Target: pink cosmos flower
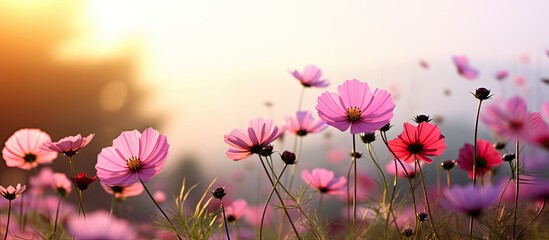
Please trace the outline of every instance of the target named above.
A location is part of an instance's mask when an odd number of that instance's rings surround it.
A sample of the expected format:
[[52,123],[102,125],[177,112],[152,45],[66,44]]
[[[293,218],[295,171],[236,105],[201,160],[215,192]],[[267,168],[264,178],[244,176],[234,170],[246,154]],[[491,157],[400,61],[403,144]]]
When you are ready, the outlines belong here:
[[247,202],[243,199],[237,199],[224,209],[227,217],[227,221],[232,222],[232,221],[236,221],[240,219],[244,216],[245,216],[247,208]]
[[11,186],[11,185],[6,188],[2,186],[0,186],[0,194],[10,201],[13,200],[18,197],[21,193],[25,191],[26,187],[25,185],[21,185],[19,182],[16,186],[16,187]]
[[105,184],[118,186],[131,184],[139,180],[147,183],[152,177],[158,174],[162,171],[165,164],[169,149],[169,145],[166,136],[151,128],[147,128],[141,133],[136,130],[122,132],[120,136],[113,140],[113,146],[104,148],[98,156],[96,167],[97,175]]
[[408,163],[414,162],[416,158],[430,164],[433,161],[427,156],[438,156],[442,154],[446,147],[444,140],[444,136],[440,133],[438,126],[425,122],[421,122],[417,127],[408,123],[404,123],[404,130],[398,137],[388,142],[389,146],[391,149],[401,161],[410,162]]
[[94,135],[93,133],[83,138],[80,134],[63,138],[56,142],[47,141],[40,146],[42,150],[43,149],[47,151],[51,151],[60,153],[64,153],[67,156],[71,157],[76,154],[78,150],[84,147],[89,144],[89,142],[93,139]]
[[266,120],[262,118],[258,118],[250,121],[247,129],[233,129],[229,134],[224,136],[224,141],[231,146],[226,153],[227,157],[235,161],[244,159],[254,154],[258,154],[262,149],[282,135],[288,126],[284,125],[278,126],[274,125],[272,120]]
[[59,155],[55,152],[49,152],[39,148],[43,143],[51,140],[50,136],[46,133],[38,129],[31,129],[25,128],[17,131],[5,141],[5,146],[2,151],[3,157],[8,167],[17,167],[25,170],[29,170],[41,164],[49,164]]
[[517,96],[504,102],[502,107],[501,102],[497,102],[487,107],[480,119],[495,133],[501,137],[508,138],[528,139],[543,127],[543,121],[539,112],[531,112],[527,110],[526,102],[521,97]]
[[129,185],[123,186],[106,185],[105,183],[101,182],[101,185],[106,192],[110,194],[114,195],[115,198],[121,200],[125,200],[127,197],[136,196],[140,195],[144,190],[144,188],[141,183],[137,182],[134,183]]
[[456,67],[458,74],[466,79],[471,80],[475,80],[478,76],[479,75],[478,70],[470,66],[468,60],[466,56],[458,55],[460,56],[453,56],[453,61]]
[[521,75],[518,75],[513,78],[513,81],[517,86],[522,87],[520,86],[525,86],[526,84],[526,79],[525,77]]
[[485,186],[481,188],[473,186],[472,183],[465,186],[452,186],[452,188],[446,189],[443,192],[445,199],[442,203],[449,209],[452,210],[465,213],[471,216],[476,217],[480,216],[483,211],[490,206],[496,203],[498,199],[500,191],[499,187],[489,186]]
[[[386,171],[390,174],[402,178],[407,178],[406,173],[407,171],[409,177],[412,178],[414,177],[419,168],[415,168],[415,163],[413,162],[402,162],[402,165],[396,161],[399,161],[395,159],[394,160],[389,162],[385,167]],[[395,171],[395,162],[397,167],[397,171]],[[404,169],[401,167],[404,166]],[[422,164],[422,162],[419,163]],[[406,171],[404,171],[405,168]]]
[[302,73],[301,73],[296,70],[290,73],[298,80],[299,80],[304,87],[317,87],[321,88],[326,87],[330,84],[329,81],[323,79],[321,80],[320,78],[322,74],[322,73],[321,69],[320,69],[314,65],[310,65],[305,67]]
[[497,80],[501,81],[508,77],[509,74],[507,70],[503,69],[496,72],[495,77]]
[[310,173],[307,169],[303,170],[301,175],[304,182],[306,183],[311,187],[320,191],[321,193],[334,195],[341,194],[345,194],[346,184],[347,181],[343,176],[335,178],[334,176],[334,172],[328,170],[323,168],[315,168]]
[[390,93],[384,90],[375,89],[372,93],[368,84],[355,79],[348,80],[338,87],[337,93],[333,92],[325,92],[318,98],[318,102],[316,107],[319,117],[328,124],[342,131],[346,131],[350,127],[351,134],[365,133],[374,132],[384,125],[388,124],[393,116],[393,112],[395,105]]
[[43,195],[46,190],[51,189],[51,181],[53,177],[53,171],[51,168],[47,167],[42,167],[44,168],[41,168],[37,175],[30,176],[29,179],[29,185],[31,186],[30,190],[31,194],[38,196],[39,196]]
[[71,192],[71,188],[72,184],[68,177],[63,173],[53,173],[52,178],[52,187],[56,190],[58,194],[62,196],[66,196]]
[[[481,139],[477,139],[477,157],[475,165],[476,165],[476,175],[481,176],[503,163],[502,156],[494,147],[493,144],[486,140]],[[470,178],[473,178],[473,151],[474,147],[472,144],[466,143],[463,147],[459,149],[459,156],[457,162],[460,168],[468,172]]]
[[298,111],[295,116],[288,116],[285,118],[288,126],[288,131],[296,135],[301,136],[305,136],[310,133],[316,133],[323,130],[328,126],[320,119],[313,119],[312,114],[308,111]]
[[75,239],[89,240],[100,239],[117,240],[136,239],[137,235],[136,232],[127,221],[111,216],[107,211],[95,211],[97,212],[90,213],[85,217],[79,217],[77,216],[69,218],[67,225],[69,231]]
[[544,121],[537,130],[537,134],[533,135],[528,139],[527,140],[532,143],[538,146],[547,150],[549,150],[549,127]]

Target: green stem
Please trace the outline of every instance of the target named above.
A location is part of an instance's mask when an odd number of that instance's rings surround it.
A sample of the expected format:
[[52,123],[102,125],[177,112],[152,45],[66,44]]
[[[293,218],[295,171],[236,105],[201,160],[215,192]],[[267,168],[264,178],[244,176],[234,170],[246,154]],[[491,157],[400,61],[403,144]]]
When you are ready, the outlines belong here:
[[276,181],[270,192],[268,197],[264,205],[263,212],[262,210],[262,215],[260,225],[260,235],[262,238],[263,234],[263,229],[264,221],[266,213],[266,210],[271,199],[274,193],[276,187],[279,183],[281,181],[279,181],[282,176],[288,165],[285,165],[282,170],[280,176],[279,175],[276,179]]
[[[283,210],[285,213],[293,229],[295,234],[298,239],[301,239],[297,230],[288,212],[284,202],[278,191],[275,186],[275,184],[273,180],[269,174],[269,171],[266,166],[261,156],[259,156],[261,162],[263,167],[272,186],[282,206]],[[264,237],[260,235],[261,240]]]
[[223,201],[224,200],[220,200],[221,202],[221,207],[223,216],[224,224],[227,236],[227,239],[229,240],[231,239],[230,236],[228,227],[226,217]]
[[72,182],[78,197],[79,205],[80,209],[79,210],[79,214],[81,210],[85,218],[86,216],[86,214],[83,205],[82,199],[81,192],[78,188],[76,184],[75,177],[76,177],[73,166],[72,162],[72,158],[73,157],[69,156],[69,163],[72,177],[71,175],[71,178]]
[[513,239],[517,239],[518,235],[516,234],[517,218],[518,205],[519,191],[519,184],[520,180],[519,175],[520,170],[519,153],[520,152],[519,145],[519,141],[517,138],[516,142],[515,151],[515,162],[516,160],[515,167],[515,195],[513,221]]
[[429,202],[428,198],[427,191],[425,183],[424,175],[420,163],[419,165],[419,161],[416,157],[416,163],[419,169],[419,171],[421,178],[421,185],[422,183],[423,192],[425,200],[426,207],[428,212],[428,215],[430,222],[431,227],[433,231],[438,240],[438,237],[436,229],[434,225],[433,217]]
[[162,209],[156,201],[144,183],[140,178],[138,178],[140,182],[144,188],[146,192],[151,199],[154,203],[156,206],[161,212],[165,218],[170,224],[174,231],[177,235],[178,239],[182,240],[182,239],[179,235],[176,228],[167,215]]
[[9,226],[11,213],[12,200],[9,200],[8,209],[8,214],[6,227],[5,232],[4,240],[6,240],[8,235],[9,230]]
[[59,212],[62,198],[60,195],[59,198],[56,212],[54,225],[54,229],[53,233],[54,233],[53,239],[56,239],[57,227]]
[[[367,146],[368,152],[372,160],[379,172],[382,177],[383,182],[384,186],[382,197],[382,205],[385,209],[386,194],[387,196],[388,187],[388,183],[385,175],[383,171],[375,159],[374,154],[373,156],[372,150],[371,143],[368,143]],[[388,229],[388,223],[391,212],[390,209],[387,214],[384,235],[384,239],[387,239]]]
[[354,180],[353,178],[354,183],[353,188],[353,200],[352,204],[353,212],[352,231],[353,231],[352,236],[355,236],[357,231],[356,226],[357,206],[357,168],[356,164],[357,160],[356,143],[355,134],[352,134],[352,162],[354,174]]

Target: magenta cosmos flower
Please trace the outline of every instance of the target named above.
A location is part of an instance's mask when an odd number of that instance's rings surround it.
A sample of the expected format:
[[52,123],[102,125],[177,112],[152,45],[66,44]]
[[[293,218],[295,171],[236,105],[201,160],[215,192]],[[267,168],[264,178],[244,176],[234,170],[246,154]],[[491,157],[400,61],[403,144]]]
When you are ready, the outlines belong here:
[[0,194],[7,199],[11,201],[18,197],[21,193],[25,191],[26,187],[25,185],[22,185],[18,183],[16,186],[16,187],[11,186],[11,185],[6,188],[2,186],[0,186]]
[[304,87],[317,87],[321,88],[326,87],[330,84],[328,80],[320,79],[323,71],[314,65],[309,65],[304,68],[303,72],[299,72],[296,70],[290,73],[298,80],[299,80]]
[[496,203],[499,197],[500,189],[496,187],[488,185],[480,188],[475,186],[474,187],[472,183],[465,186],[454,186],[448,189],[445,189],[443,193],[445,198],[443,203],[448,209],[459,212],[462,212],[474,217],[480,216],[485,209]]
[[[476,169],[476,175],[481,176],[503,163],[502,157],[500,153],[493,147],[493,144],[486,140],[478,139],[477,142],[477,158],[475,163]],[[474,146],[472,144],[466,143],[463,147],[459,149],[459,156],[457,162],[460,168],[468,172],[470,178],[473,178],[473,150]]]
[[388,142],[390,148],[400,160],[411,163],[416,159],[425,161],[426,163],[430,163],[433,161],[427,156],[438,156],[442,154],[446,147],[444,140],[444,136],[440,133],[438,126],[426,122],[422,122],[416,126],[408,123],[404,123],[404,130],[398,137]]
[[116,218],[105,211],[95,211],[97,212],[90,213],[85,217],[73,217],[68,220],[67,225],[69,231],[75,239],[89,240],[102,239],[114,240],[137,239],[137,235],[135,229],[133,229],[129,223],[124,220]]
[[508,77],[509,74],[507,70],[503,69],[502,69],[497,72],[496,71],[495,78],[500,81],[501,81]]
[[543,120],[539,112],[532,112],[528,111],[525,101],[520,97],[516,96],[504,102],[502,107],[500,101],[489,106],[481,117],[481,120],[495,133],[501,137],[507,138],[528,139],[535,135],[543,126]]
[[301,175],[304,182],[308,184],[311,187],[320,191],[321,193],[334,195],[341,194],[345,194],[345,186],[347,181],[343,176],[335,178],[334,176],[334,172],[328,170],[323,168],[314,168],[310,173],[307,169],[303,170]]
[[285,118],[288,123],[288,131],[296,135],[301,136],[305,136],[310,133],[316,133],[323,130],[328,126],[320,119],[313,119],[312,114],[308,111],[298,111],[295,116],[289,116]]
[[247,129],[233,129],[229,134],[224,136],[224,141],[231,146],[226,153],[227,157],[235,161],[244,159],[254,154],[258,154],[263,148],[275,140],[286,131],[287,127],[286,125],[275,126],[272,121],[261,118],[258,118],[250,121]]
[[469,65],[469,63],[467,57],[465,56],[459,55],[461,56],[453,56],[453,61],[456,67],[458,74],[466,79],[471,80],[475,80],[478,76],[478,70]]
[[113,146],[104,148],[98,156],[96,167],[97,175],[105,184],[112,185],[129,185],[139,180],[146,182],[162,171],[166,161],[169,149],[169,145],[166,136],[151,128],[147,128],[142,134],[136,130],[122,132],[120,136],[113,140]]
[[89,144],[89,142],[93,139],[94,135],[93,133],[84,138],[79,134],[75,136],[71,136],[63,138],[59,141],[55,142],[48,141],[42,144],[41,148],[48,151],[52,151],[60,153],[64,153],[67,156],[71,157],[77,153],[77,151]]
[[46,151],[40,148],[43,143],[51,140],[50,136],[46,133],[38,129],[30,129],[26,128],[17,131],[5,141],[5,146],[2,151],[3,157],[8,167],[17,167],[25,170],[29,170],[36,167],[39,164],[49,164],[59,155],[55,152]]
[[325,92],[318,98],[318,102],[316,107],[319,117],[328,124],[342,131],[346,131],[350,127],[351,134],[366,133],[374,132],[384,125],[388,124],[393,116],[393,112],[395,105],[390,93],[384,90],[375,89],[373,93],[367,83],[361,82],[355,79],[348,80],[338,87],[337,92]]

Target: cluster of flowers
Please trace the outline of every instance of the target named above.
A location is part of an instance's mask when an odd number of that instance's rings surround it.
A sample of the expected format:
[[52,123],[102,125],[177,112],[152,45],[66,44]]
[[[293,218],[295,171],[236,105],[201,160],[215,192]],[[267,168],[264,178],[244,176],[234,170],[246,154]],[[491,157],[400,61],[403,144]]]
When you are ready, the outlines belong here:
[[[479,102],[473,142],[464,144],[455,159],[443,161],[439,158],[447,148],[444,135],[438,125],[432,123],[429,115],[417,115],[411,123],[402,123],[402,131],[393,139],[388,138],[396,105],[391,94],[387,90],[373,89],[366,83],[352,78],[339,85],[336,92],[324,92],[317,98],[316,113],[301,109],[302,97],[295,115],[285,117],[286,124],[277,125],[270,119],[258,118],[250,121],[247,128],[233,130],[223,138],[229,147],[225,155],[236,162],[257,155],[271,187],[262,207],[249,206],[245,199],[233,199],[230,188],[215,188],[208,200],[204,194],[194,208],[183,206],[189,194],[183,185],[171,217],[158,205],[166,199],[163,193],[151,194],[145,184],[164,169],[170,148],[166,136],[151,128],[123,132],[97,155],[96,175],[89,177],[85,172],[74,172],[73,157],[92,140],[95,134],[71,136],[53,142],[48,134],[38,129],[22,129],[15,132],[5,143],[2,154],[7,166],[34,171],[25,185],[19,183],[6,187],[0,186],[0,194],[8,201],[0,202],[0,207],[7,207],[7,217],[0,218],[0,231],[9,239],[140,239],[138,231],[126,220],[114,217],[112,213],[104,210],[86,213],[82,193],[98,178],[105,190],[119,200],[146,192],[161,212],[163,219],[156,221],[160,239],[265,238],[329,239],[346,237],[352,239],[369,237],[390,239],[403,238],[439,238],[467,235],[463,222],[469,220],[468,237],[518,238],[524,235],[542,215],[549,192],[549,182],[535,174],[538,167],[524,147],[549,151],[549,124],[543,120],[542,113],[549,118],[549,103],[544,104],[540,112],[531,112],[522,98],[518,96],[505,100],[497,100],[481,113],[481,104],[492,97],[487,89],[479,88],[472,94]],[[299,163],[308,161],[299,147],[306,136],[324,131],[329,127],[349,133],[351,142],[350,163],[346,176],[338,176],[337,172],[327,168],[301,169],[300,174],[304,187],[292,187]],[[322,71],[315,66],[307,66],[303,71],[290,72],[305,88],[325,88],[331,83],[322,78]],[[367,155],[358,151],[357,137],[368,148],[368,154],[380,175],[382,183],[358,170],[357,163]],[[328,221],[318,217],[324,209],[322,199],[329,195],[338,195],[346,207],[334,208],[339,213]],[[273,162],[274,145],[286,132],[295,136],[294,150],[279,151],[280,163]],[[469,80],[478,77],[478,70],[470,66],[465,56],[455,56],[454,60],[458,74]],[[68,157],[70,173],[59,173],[41,165],[53,162],[59,153]],[[441,167],[437,169],[437,188],[428,188],[424,174],[425,165],[436,161]],[[456,165],[468,173],[471,183],[464,186],[452,185],[451,171]],[[497,141],[476,138],[480,119],[497,137]],[[383,141],[386,164],[383,169],[372,145],[379,137]],[[510,176],[497,183],[493,177],[505,162],[509,163]],[[63,200],[74,191],[78,198],[78,208]],[[446,174],[446,186],[440,186],[438,173],[442,169]],[[507,142],[515,141],[515,150],[508,150]],[[19,221],[12,221],[11,211],[16,212]],[[508,72],[499,72],[497,78],[505,78]],[[273,221],[275,211],[279,213],[280,221]],[[188,209],[195,209],[191,215],[182,214]],[[392,187],[385,173],[393,176]],[[380,194],[372,193],[377,186],[381,187]],[[239,222],[244,218],[252,229]],[[233,233],[229,231],[228,222],[233,224]],[[213,229],[222,228],[224,232],[214,233]],[[310,201],[315,197],[319,199],[316,205]],[[402,191],[403,185],[408,185],[408,191]],[[428,64],[422,61],[421,66],[428,68]],[[399,179],[407,182],[399,185]],[[271,226],[264,232],[264,226]]]
[[[50,136],[45,132],[38,129],[22,129],[15,132],[6,142],[1,154],[8,167],[15,167],[26,170],[36,170],[40,165],[51,163],[60,153],[68,157],[71,172],[68,177],[66,173],[54,172],[50,167],[42,167],[36,175],[30,176],[28,183],[30,187],[30,197],[20,197],[28,187],[18,183],[16,187],[11,186],[5,187],[0,186],[0,193],[8,202],[8,216],[2,229],[5,239],[37,239],[42,238],[53,239],[64,238],[87,239],[137,239],[137,233],[128,221],[112,216],[112,207],[110,212],[99,210],[87,215],[83,203],[82,194],[98,177],[104,190],[113,195],[113,200],[123,201],[126,197],[140,195],[145,189],[154,201],[165,201],[165,195],[160,192],[155,193],[156,199],[149,193],[144,183],[162,171],[165,164],[169,150],[169,145],[166,137],[150,127],[141,133],[137,130],[122,132],[120,136],[113,140],[113,146],[104,148],[98,156],[96,165],[97,175],[89,177],[83,172],[76,174],[73,167],[73,158],[78,152],[92,141],[94,134],[83,137],[79,135],[66,137],[56,142],[52,142]],[[70,195],[75,189],[79,202],[79,208],[77,212],[71,204],[62,200]],[[12,207],[12,200],[15,208],[19,209],[19,223],[10,223],[10,218]],[[58,197],[47,195],[50,189],[56,193]]]
[[[526,163],[518,161],[524,146],[541,151],[549,150],[549,125],[544,121],[540,112],[529,111],[523,98],[516,96],[506,100],[499,99],[480,114],[481,104],[492,97],[489,89],[479,88],[472,94],[479,102],[477,119],[472,143],[465,143],[454,160],[440,162],[441,168],[447,173],[447,186],[430,189],[426,187],[422,166],[433,162],[432,157],[436,157],[437,162],[446,148],[445,139],[437,125],[431,123],[428,115],[419,115],[414,118],[414,123],[403,123],[403,130],[396,138],[389,140],[386,134],[390,130],[395,104],[389,92],[378,89],[372,90],[367,83],[354,79],[346,81],[337,88],[337,92],[325,92],[318,97],[316,108],[319,119],[314,119],[311,112],[299,109],[294,116],[286,117],[286,124],[276,125],[270,120],[259,118],[250,121],[247,129],[235,129],[223,138],[230,146],[226,153],[227,157],[235,161],[246,159],[254,154],[258,156],[272,187],[263,210],[265,216],[274,191],[280,201],[276,205],[286,213],[281,213],[294,231],[277,233],[301,239],[305,236],[323,237],[322,232],[311,223],[311,216],[318,214],[313,208],[305,209],[301,190],[292,192],[292,181],[282,185],[283,176],[288,165],[293,165],[295,171],[297,161],[294,153],[287,150],[280,154],[284,167],[277,174],[276,165],[272,162],[273,143],[287,131],[296,136],[296,141],[301,141],[306,135],[319,132],[329,126],[344,132],[349,130],[352,139],[351,164],[347,176],[335,177],[335,172],[324,168],[302,169],[301,175],[303,182],[320,194],[320,205],[323,195],[346,195],[347,211],[338,218],[344,220],[331,219],[327,232],[333,233],[337,229],[345,229],[339,233],[351,238],[381,235],[386,239],[398,237],[439,238],[446,235],[467,234],[461,231],[462,219],[457,217],[455,221],[448,221],[448,217],[459,212],[466,213],[461,217],[469,217],[469,235],[478,237],[493,236],[518,238],[542,213],[549,188],[546,179],[534,176],[536,170],[528,160],[533,156],[526,156]],[[363,154],[356,150],[356,135],[368,146],[370,156],[383,178],[381,200],[370,194],[367,199],[365,192],[373,188],[367,177],[356,173],[356,162]],[[293,71],[293,76],[300,81],[304,88],[329,86],[327,80],[321,79],[321,70],[314,66],[309,66],[301,73]],[[377,136],[381,136],[390,159],[383,172],[370,148]],[[456,56],[454,60],[458,73],[466,79],[474,79],[478,74],[477,70],[469,66],[466,57]],[[452,186],[450,171],[455,165],[467,172],[472,182],[464,186]],[[247,206],[242,198],[228,207],[229,221],[239,220],[236,216],[243,216]],[[505,162],[509,163],[511,176],[497,183],[491,183],[495,170]],[[479,118],[496,136],[497,142],[477,138]],[[483,227],[475,227],[474,220],[482,217],[486,211],[494,211],[495,220],[487,217]],[[399,192],[397,184],[398,178],[405,178],[409,183],[409,194]],[[515,141],[515,152],[509,152],[506,146],[508,141]],[[416,190],[421,185],[424,199],[416,200]],[[521,210],[537,210],[533,217],[522,215]],[[389,186],[385,172],[394,176],[394,186]],[[383,221],[384,230],[375,232],[376,221]],[[549,119],[549,103],[545,103],[542,108]],[[287,209],[299,209],[298,216],[289,214]],[[259,226],[259,236],[263,237],[263,219]],[[239,235],[238,231],[231,234],[226,227],[227,237]],[[397,205],[396,191],[403,197]],[[498,79],[505,76],[508,72],[498,72]],[[510,187],[510,182],[515,182],[515,188]],[[282,229],[287,222],[281,221]],[[234,214],[236,208],[240,214]]]

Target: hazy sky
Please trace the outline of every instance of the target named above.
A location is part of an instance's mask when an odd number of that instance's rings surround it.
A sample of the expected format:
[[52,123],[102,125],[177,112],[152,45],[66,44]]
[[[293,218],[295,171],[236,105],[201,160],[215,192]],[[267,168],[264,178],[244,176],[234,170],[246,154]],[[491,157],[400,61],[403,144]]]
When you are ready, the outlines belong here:
[[[472,121],[476,105],[469,92],[480,86],[492,88],[496,96],[509,96],[514,93],[529,94],[532,105],[549,99],[542,99],[540,93],[549,92],[547,86],[538,84],[541,76],[549,76],[549,61],[545,53],[549,48],[549,31],[545,25],[549,1],[341,1],[325,0],[303,1],[288,0],[272,1],[126,1],[87,1],[79,18],[70,20],[81,34],[60,46],[55,55],[59,61],[87,60],[94,61],[113,57],[131,50],[139,64],[137,68],[141,86],[154,90],[143,114],[156,114],[167,117],[162,131],[168,134],[174,154],[196,153],[209,162],[222,162],[228,166],[235,167],[224,153],[227,147],[222,137],[234,128],[244,128],[249,120],[260,116],[273,118],[282,125],[284,116],[295,113],[301,85],[287,72],[313,63],[323,69],[325,77],[333,82],[327,89],[308,89],[305,94],[304,108],[314,111],[317,96],[327,90],[333,91],[343,80],[355,78],[367,82],[374,87],[399,89],[395,121],[399,133],[402,122],[419,113],[445,116],[447,123],[455,123],[464,119]],[[450,56],[464,53],[481,73],[477,81],[469,81],[458,77]],[[511,78],[502,84],[493,79],[494,72],[502,68],[510,70],[512,76],[523,75],[531,83],[529,87],[515,88]],[[420,69],[418,59],[427,60],[431,65],[429,70]],[[24,8],[38,3],[28,0],[13,8]],[[264,101],[271,101],[274,105],[272,110],[265,108]],[[452,92],[450,96],[443,95],[446,88]],[[530,61],[526,63],[520,61],[528,56]],[[347,136],[331,130],[336,135]]]

